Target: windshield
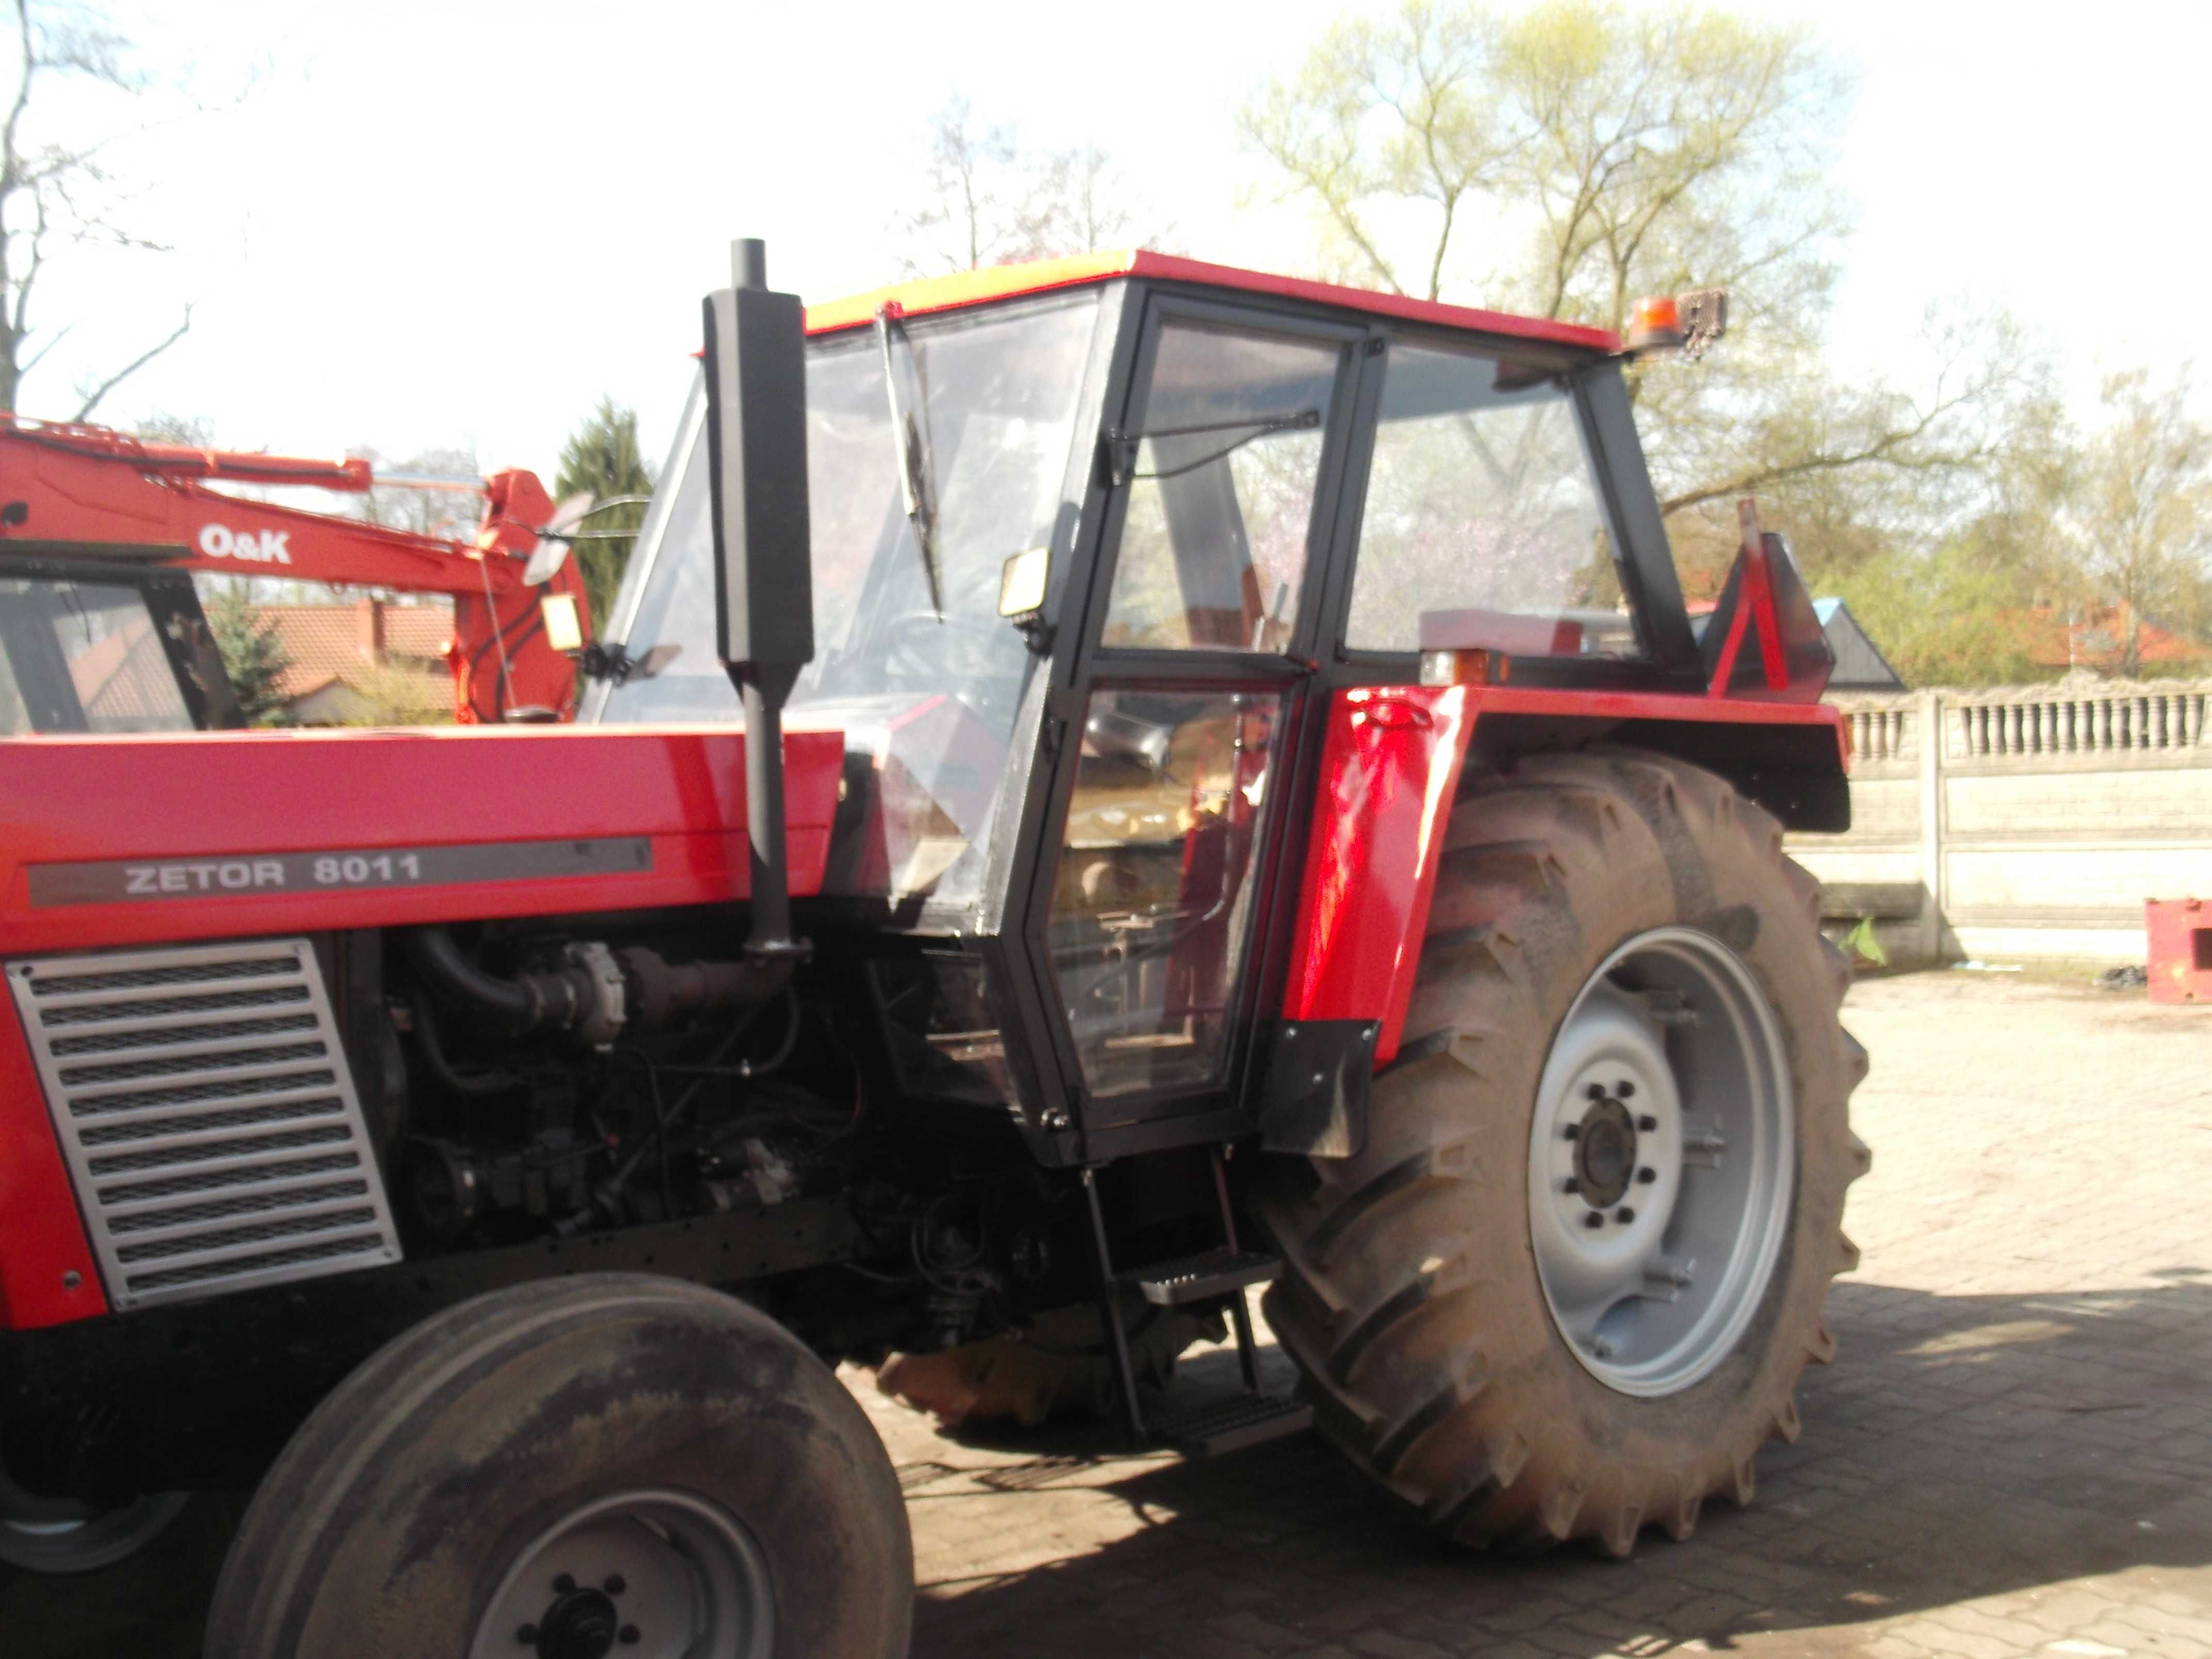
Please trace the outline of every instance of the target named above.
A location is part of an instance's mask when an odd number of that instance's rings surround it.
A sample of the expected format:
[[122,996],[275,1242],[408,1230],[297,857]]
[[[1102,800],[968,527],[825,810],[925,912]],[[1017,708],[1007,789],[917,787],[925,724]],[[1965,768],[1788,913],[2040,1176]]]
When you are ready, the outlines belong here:
[[[786,711],[791,723],[840,726],[849,751],[872,758],[879,812],[862,816],[859,843],[833,850],[830,890],[963,902],[972,896],[1017,711],[1033,662],[1023,634],[998,614],[1000,574],[1010,556],[1044,544],[1065,557],[1084,476],[1074,440],[1099,296],[1090,289],[1020,307],[913,321],[889,331],[892,386],[886,387],[884,337],[867,329],[810,343],[807,383],[815,659],[800,677]],[[738,704],[717,657],[702,389],[696,381],[677,446],[638,544],[609,632],[635,664],[659,650],[657,669],[601,691],[586,714],[605,721],[737,720]],[[927,562],[908,509],[908,442],[891,421],[894,389],[901,416],[915,423],[931,558]]]

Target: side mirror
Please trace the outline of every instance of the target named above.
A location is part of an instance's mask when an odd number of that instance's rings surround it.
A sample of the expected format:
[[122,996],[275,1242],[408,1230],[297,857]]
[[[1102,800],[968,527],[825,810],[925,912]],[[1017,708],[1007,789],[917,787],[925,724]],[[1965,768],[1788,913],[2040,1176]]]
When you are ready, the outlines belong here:
[[526,563],[522,580],[526,586],[540,586],[550,581],[564,565],[570,551],[568,543],[549,536],[542,536]]
[[1043,606],[1050,568],[1050,546],[1040,544],[1010,556],[1002,565],[998,609],[1001,616],[1013,620],[1034,616]]

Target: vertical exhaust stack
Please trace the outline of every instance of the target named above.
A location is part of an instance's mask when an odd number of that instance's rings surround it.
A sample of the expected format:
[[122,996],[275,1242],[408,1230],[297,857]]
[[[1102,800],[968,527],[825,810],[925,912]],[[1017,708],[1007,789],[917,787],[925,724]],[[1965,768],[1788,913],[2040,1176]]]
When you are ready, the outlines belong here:
[[810,522],[807,480],[803,305],[798,296],[767,289],[764,243],[747,238],[732,243],[733,286],[708,295],[703,303],[708,437],[720,655],[740,697],[744,714],[751,927],[745,950],[754,960],[789,968],[809,947],[792,936],[786,844],[781,711],[799,672],[812,657]]

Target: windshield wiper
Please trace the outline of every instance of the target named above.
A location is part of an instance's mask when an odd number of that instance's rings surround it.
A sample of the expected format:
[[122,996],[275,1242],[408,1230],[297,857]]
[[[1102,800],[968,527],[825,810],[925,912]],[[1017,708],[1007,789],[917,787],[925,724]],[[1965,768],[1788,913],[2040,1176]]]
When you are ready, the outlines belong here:
[[[902,407],[891,346],[891,330],[896,323],[911,359],[913,353],[899,314],[891,304],[886,302],[877,310],[876,321],[891,421],[895,458],[899,469],[905,513],[915,536],[933,611],[942,622],[944,609],[934,542],[937,502],[922,430],[914,413]],[[922,382],[922,394],[926,417],[927,388]]]
[[[1111,447],[1113,483],[1118,488],[1137,480],[1156,481],[1173,478],[1200,469],[1262,437],[1282,431],[1318,428],[1322,412],[1316,406],[1292,412],[1206,422],[1133,433],[1109,428],[1105,434]],[[1133,471],[1139,446],[1145,441],[1246,429],[1243,437],[1177,467],[1140,474]]]

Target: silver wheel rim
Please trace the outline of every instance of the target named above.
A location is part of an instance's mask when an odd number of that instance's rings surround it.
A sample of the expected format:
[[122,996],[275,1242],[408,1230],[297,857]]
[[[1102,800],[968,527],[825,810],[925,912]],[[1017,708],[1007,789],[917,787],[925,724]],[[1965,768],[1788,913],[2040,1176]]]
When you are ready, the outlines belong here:
[[120,1562],[151,1543],[178,1517],[190,1499],[185,1492],[149,1493],[114,1509],[97,1510],[65,1499],[44,1498],[26,1492],[0,1470],[0,1563],[35,1572],[61,1574],[91,1572]]
[[1736,1347],[1765,1296],[1787,1235],[1794,1194],[1796,1111],[1778,1023],[1742,961],[1715,938],[1686,927],[1643,933],[1618,947],[1587,982],[1562,1024],[1539,1085],[1528,1154],[1529,1231],[1539,1276],[1553,1322],[1581,1364],[1610,1389],[1650,1398],[1677,1393],[1704,1379]]
[[764,1557],[748,1528],[721,1506],[688,1492],[655,1490],[619,1493],[580,1505],[518,1553],[479,1623],[470,1659],[767,1659],[773,1644],[773,1601]]

